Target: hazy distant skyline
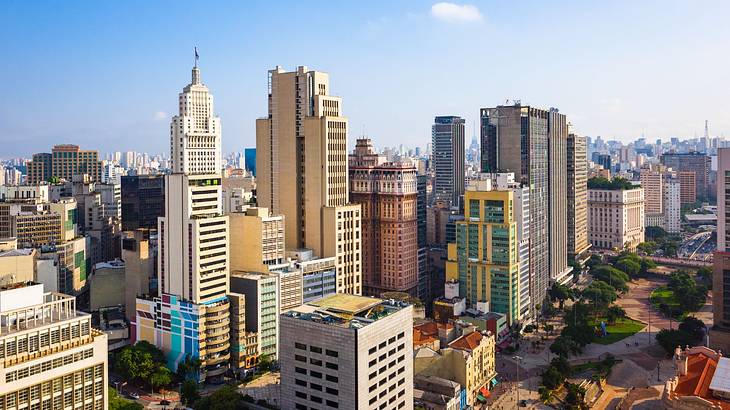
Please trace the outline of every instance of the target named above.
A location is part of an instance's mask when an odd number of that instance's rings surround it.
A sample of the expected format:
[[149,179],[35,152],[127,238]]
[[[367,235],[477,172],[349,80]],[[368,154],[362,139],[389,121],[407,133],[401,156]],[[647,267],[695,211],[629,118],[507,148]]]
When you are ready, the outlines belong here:
[[255,119],[266,114],[267,70],[279,65],[290,71],[301,65],[329,73],[332,94],[343,98],[343,114],[350,119],[350,145],[364,131],[379,146],[423,146],[430,140],[430,128],[434,115],[457,115],[466,119],[468,146],[480,108],[502,104],[508,99],[545,108],[556,107],[566,114],[577,133],[628,142],[644,134],[648,140],[702,136],[705,119],[710,120],[710,135],[730,135],[730,123],[727,74],[730,70],[728,49],[730,2],[692,1],[594,2],[540,1],[510,2],[482,1],[456,2],[209,2],[90,2],[12,1],[4,4],[2,22],[3,54],[0,66],[4,95],[0,103],[0,157],[27,156],[61,142],[106,152],[134,150],[154,154],[168,151],[170,118],[177,112],[177,95],[190,80],[194,45],[200,50],[202,78],[215,98],[215,112],[221,117],[224,153],[255,146]]

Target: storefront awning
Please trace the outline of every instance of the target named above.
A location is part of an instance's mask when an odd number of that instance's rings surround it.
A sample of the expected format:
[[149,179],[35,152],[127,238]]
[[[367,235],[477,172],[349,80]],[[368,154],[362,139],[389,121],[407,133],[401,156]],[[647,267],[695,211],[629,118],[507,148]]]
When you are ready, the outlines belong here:
[[482,395],[486,398],[490,397],[491,394],[489,390],[486,389],[486,387],[483,387],[479,390]]

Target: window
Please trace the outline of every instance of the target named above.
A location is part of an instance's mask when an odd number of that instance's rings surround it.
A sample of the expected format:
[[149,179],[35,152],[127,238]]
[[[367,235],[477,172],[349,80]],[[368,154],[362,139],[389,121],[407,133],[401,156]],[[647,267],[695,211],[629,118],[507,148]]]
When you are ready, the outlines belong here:
[[337,383],[338,381],[338,377],[330,375],[326,375],[326,380],[330,382]]
[[295,355],[295,360],[301,362],[305,363],[307,362],[306,357],[299,355]]
[[310,383],[310,388],[314,390],[321,391],[322,391],[322,386],[318,384],[312,383]]
[[321,354],[322,352],[322,347],[310,346],[310,351],[316,353]]
[[336,370],[338,370],[338,365],[336,363],[326,362],[326,368]]
[[322,373],[315,371],[310,371],[310,376],[321,379],[322,377]]
[[338,403],[331,400],[326,400],[326,403],[328,407],[334,408],[338,408],[339,406],[339,404]]
[[323,364],[322,360],[321,360],[310,358],[310,364],[316,365],[321,367]]
[[295,347],[296,349],[305,350],[307,349],[306,345],[301,343],[295,342]]
[[301,368],[297,367],[295,367],[295,371],[296,373],[305,374],[306,376],[307,372],[306,369]]
[[307,397],[308,396],[304,393],[299,391],[295,391],[295,395],[296,397],[306,399]]
[[338,353],[339,352],[327,349],[326,350],[326,355],[328,356],[337,358],[338,357]]

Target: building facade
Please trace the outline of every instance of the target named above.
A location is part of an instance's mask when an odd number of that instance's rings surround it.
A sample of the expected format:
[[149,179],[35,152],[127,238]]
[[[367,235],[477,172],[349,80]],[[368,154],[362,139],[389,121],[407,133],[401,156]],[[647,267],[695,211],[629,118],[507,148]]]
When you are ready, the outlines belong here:
[[691,152],[689,153],[666,153],[661,156],[661,160],[662,164],[678,172],[690,172],[694,173],[695,181],[695,192],[697,197],[704,201],[710,200],[710,184],[709,177],[711,166],[711,160],[709,155],[697,152]]
[[406,292],[415,296],[417,292],[418,278],[418,240],[416,168],[412,165],[398,162],[384,162],[383,157],[376,154],[369,139],[358,139],[355,149],[350,155],[349,165],[350,179],[350,197],[352,202],[362,205],[361,230],[363,293],[367,295],[379,296],[383,292],[393,291]]
[[230,233],[232,248],[230,264],[232,271],[238,271],[266,273],[285,262],[285,225],[283,216],[271,216],[267,208],[248,207],[241,212],[236,212],[228,214],[230,221]]
[[135,176],[121,176],[121,201],[122,229],[125,231],[130,231],[141,228],[146,229],[156,229],[158,217],[164,216],[165,204],[164,192],[164,175],[139,175]]
[[278,359],[279,349],[278,343],[279,331],[280,295],[279,275],[271,274],[237,273],[231,274],[231,287],[233,292],[244,296],[247,306],[245,310],[245,331],[256,336],[257,356],[267,355],[274,360]]
[[592,189],[588,188],[588,234],[592,247],[603,249],[627,249],[634,252],[638,244],[644,242],[644,201],[643,188],[623,189]]
[[464,194],[465,180],[465,120],[457,116],[436,116],[432,128],[432,167],[434,171],[434,183],[433,192],[434,200],[447,202],[450,206],[459,207],[460,199]]
[[587,250],[591,247],[588,241],[587,222],[587,168],[586,137],[570,133],[568,137],[567,144],[567,194],[568,198],[567,205],[567,236],[568,258],[579,263],[587,257]]
[[101,182],[102,164],[99,158],[98,151],[94,150],[81,150],[78,145],[66,144],[62,144],[53,146],[51,154],[44,153],[34,154],[33,160],[28,162],[28,173],[26,182],[30,184],[36,184],[45,182],[54,177],[70,181],[77,175],[88,174],[92,180]]
[[7,410],[42,408],[52,409],[77,408],[104,410],[108,409],[107,336],[91,327],[91,315],[77,310],[74,297],[52,292],[44,292],[43,285],[32,283],[18,283],[0,288],[0,384],[0,407]]
[[412,307],[403,303],[343,294],[337,294],[303,306],[281,315],[281,409],[324,408],[353,409],[378,409],[382,408],[413,409],[413,382]]
[[728,212],[730,208],[730,148],[718,148],[717,188],[717,248],[714,254],[713,263],[713,272],[712,276],[713,284],[712,290],[713,294],[712,302],[713,308],[713,325],[710,331],[710,346],[714,349],[725,351],[730,351],[730,292],[728,288],[730,284],[730,216]]
[[269,71],[268,116],[256,121],[257,148],[256,161],[258,205],[286,218],[286,249],[310,248],[318,255],[337,258],[337,291],[355,294],[362,294],[360,231],[361,210],[359,204],[349,204],[347,141],[348,120],[341,115],[341,98],[329,96],[329,76],[325,73],[310,70],[302,66],[294,72],[286,72],[280,67]]

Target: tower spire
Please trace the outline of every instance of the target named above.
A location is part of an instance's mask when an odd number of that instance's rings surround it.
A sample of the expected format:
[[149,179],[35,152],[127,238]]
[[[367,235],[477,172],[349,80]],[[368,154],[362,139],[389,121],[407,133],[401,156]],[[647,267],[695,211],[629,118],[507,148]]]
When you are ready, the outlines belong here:
[[198,66],[199,56],[197,49],[197,47],[194,47],[194,66],[192,70],[192,84],[199,84],[201,83],[200,78],[200,70]]

